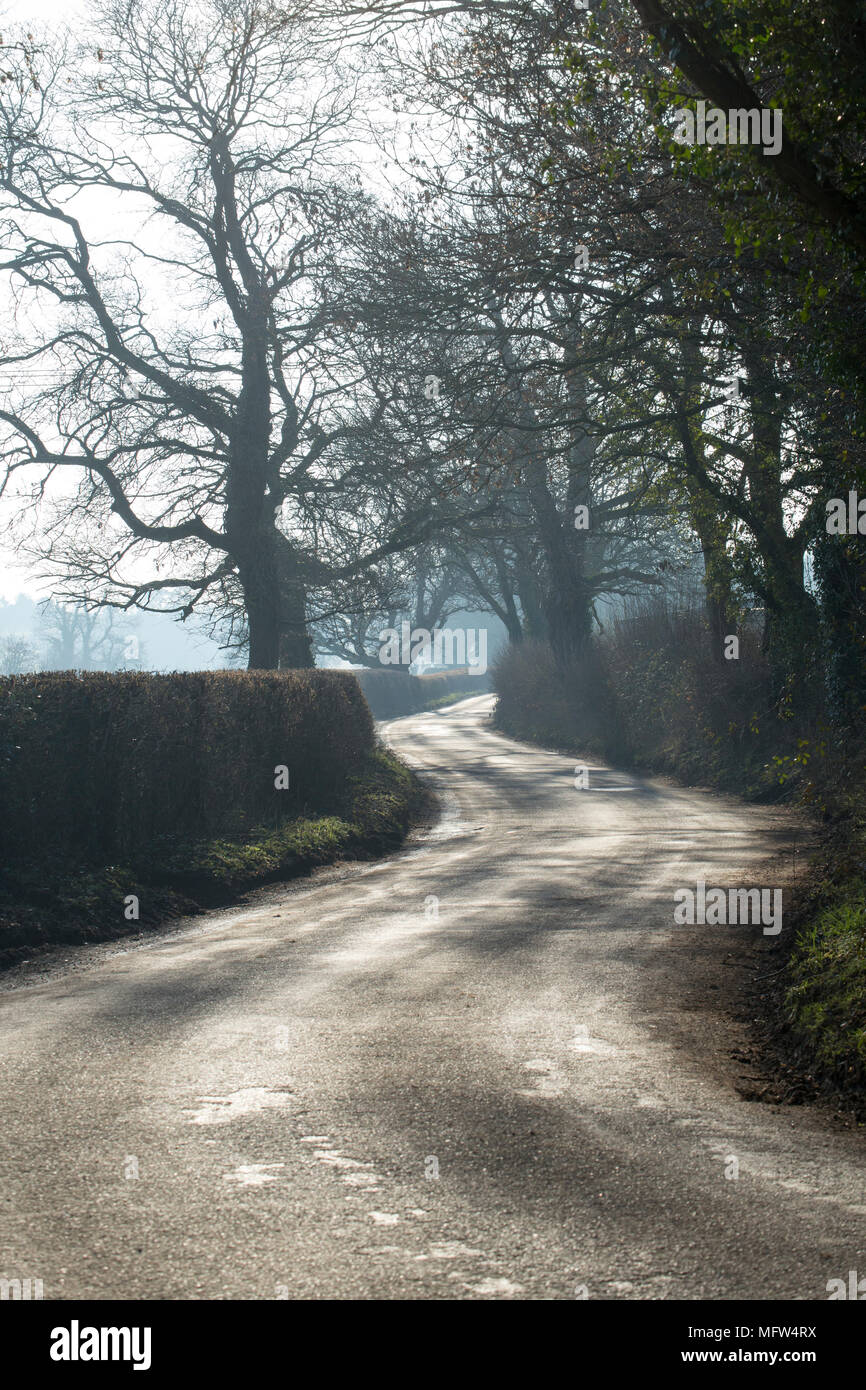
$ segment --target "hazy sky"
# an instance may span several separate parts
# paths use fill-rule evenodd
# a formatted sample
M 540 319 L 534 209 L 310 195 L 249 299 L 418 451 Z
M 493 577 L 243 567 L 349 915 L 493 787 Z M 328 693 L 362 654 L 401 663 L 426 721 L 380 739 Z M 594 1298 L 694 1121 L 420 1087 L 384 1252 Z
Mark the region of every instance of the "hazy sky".
M 6 3 L 0 4 L 0 15 L 6 21 L 25 22 L 37 24 L 71 20 L 80 12 L 81 6 L 68 0 L 6 0 Z
M 72 0 L 4 0 L 0 0 L 0 33 L 10 24 L 27 23 L 37 27 L 70 22 L 81 12 L 82 6 Z M 19 563 L 14 553 L 0 542 L 0 598 L 11 600 L 21 591 L 36 593 L 37 587 L 26 566 Z

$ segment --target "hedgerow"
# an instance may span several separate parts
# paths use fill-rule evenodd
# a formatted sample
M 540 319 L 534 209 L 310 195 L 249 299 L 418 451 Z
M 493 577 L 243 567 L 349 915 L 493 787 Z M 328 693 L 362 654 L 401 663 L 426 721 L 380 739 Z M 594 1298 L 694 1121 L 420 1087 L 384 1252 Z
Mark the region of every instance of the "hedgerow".
M 356 762 L 374 746 L 373 718 L 353 676 L 347 672 L 317 671 L 180 673 L 176 674 L 68 672 L 13 676 L 0 680 L 0 861 L 9 864 L 38 850 L 87 863 L 142 863 L 166 842 L 240 835 L 252 825 L 276 824 L 308 808 L 327 808 L 341 792 Z

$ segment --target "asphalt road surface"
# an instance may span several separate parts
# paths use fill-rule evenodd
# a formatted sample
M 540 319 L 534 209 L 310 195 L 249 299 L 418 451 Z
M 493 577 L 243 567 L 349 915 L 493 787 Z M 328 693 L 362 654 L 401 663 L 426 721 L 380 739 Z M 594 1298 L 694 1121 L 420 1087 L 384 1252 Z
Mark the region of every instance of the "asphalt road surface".
M 43 1279 L 45 1298 L 216 1299 L 827 1299 L 827 1281 L 866 1267 L 863 1140 L 817 1110 L 744 1100 L 735 1056 L 742 1035 L 726 1009 L 730 982 L 746 955 L 769 944 L 749 928 L 674 926 L 673 892 L 701 877 L 714 886 L 775 886 L 799 833 L 792 814 L 593 767 L 588 790 L 575 787 L 574 760 L 519 745 L 490 730 L 488 696 L 383 726 L 391 745 L 434 781 L 443 817 L 386 862 L 338 867 L 136 941 L 68 951 L 51 966 L 34 963 L 8 976 L 0 992 L 0 1275 Z

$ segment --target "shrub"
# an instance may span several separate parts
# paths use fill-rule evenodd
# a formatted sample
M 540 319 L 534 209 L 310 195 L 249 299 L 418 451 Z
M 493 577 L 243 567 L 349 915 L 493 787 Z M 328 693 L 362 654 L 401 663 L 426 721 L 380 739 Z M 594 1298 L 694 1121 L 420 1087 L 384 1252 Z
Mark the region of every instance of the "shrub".
M 590 645 L 584 659 L 563 665 L 558 663 L 550 646 L 540 641 L 526 641 L 503 650 L 493 669 L 493 686 L 498 697 L 496 720 L 498 727 L 516 736 L 572 750 L 609 755 L 618 733 L 613 715 L 612 696 L 598 647 Z
M 350 673 L 329 671 L 219 672 L 180 674 L 61 672 L 0 678 L 0 863 L 49 853 L 82 863 L 147 863 L 165 843 L 242 835 L 245 829 L 298 816 L 305 808 L 328 807 L 340 794 L 353 767 L 374 745 L 373 721 L 357 683 Z M 289 768 L 289 790 L 275 788 L 275 767 Z
M 676 776 L 685 781 L 709 783 L 748 795 L 777 795 L 782 788 L 772 758 L 795 746 L 794 729 L 786 724 L 784 710 L 773 699 L 769 668 L 756 632 L 747 627 L 739 631 L 740 658 L 725 661 L 713 648 L 702 611 L 670 609 L 658 602 L 634 609 L 588 645 L 583 659 L 560 664 L 547 644 L 529 641 L 507 649 L 494 668 L 493 683 L 498 699 L 496 718 L 498 726 L 512 735 Z

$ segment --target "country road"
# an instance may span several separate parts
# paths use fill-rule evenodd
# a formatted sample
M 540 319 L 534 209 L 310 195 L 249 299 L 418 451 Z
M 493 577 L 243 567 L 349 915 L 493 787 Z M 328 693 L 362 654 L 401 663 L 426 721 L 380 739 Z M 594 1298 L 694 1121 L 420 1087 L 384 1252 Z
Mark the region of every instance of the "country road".
M 382 726 L 390 744 L 432 780 L 443 806 L 441 819 L 384 862 L 338 867 L 142 939 L 64 952 L 65 960 L 15 970 L 0 988 L 0 1275 L 43 1279 L 46 1299 L 121 1299 L 827 1299 L 826 1281 L 866 1267 L 866 1200 L 863 1139 L 812 1108 L 757 1104 L 738 1093 L 735 1053 L 744 1036 L 725 1008 L 731 970 L 756 946 L 750 929 L 673 926 L 673 891 L 702 877 L 714 885 L 772 884 L 772 856 L 790 857 L 797 826 L 791 813 L 594 768 L 587 791 L 574 788 L 574 761 L 510 741 L 489 729 L 489 696 Z

